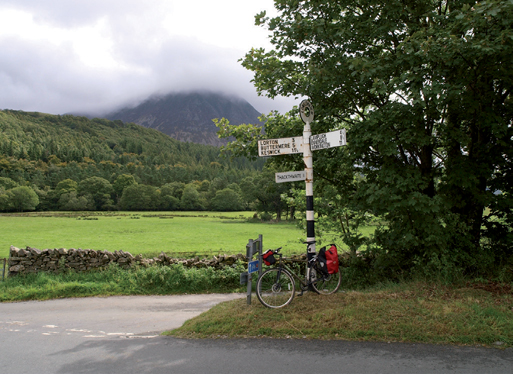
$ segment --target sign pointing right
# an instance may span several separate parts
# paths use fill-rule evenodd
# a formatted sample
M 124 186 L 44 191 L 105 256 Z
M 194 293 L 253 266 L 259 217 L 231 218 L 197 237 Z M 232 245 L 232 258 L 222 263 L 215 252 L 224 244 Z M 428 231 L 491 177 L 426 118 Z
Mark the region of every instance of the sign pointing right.
M 326 133 L 314 135 L 310 136 L 310 147 L 312 151 L 316 150 L 325 149 L 329 148 L 342 146 L 346 145 L 346 129 L 341 129 Z

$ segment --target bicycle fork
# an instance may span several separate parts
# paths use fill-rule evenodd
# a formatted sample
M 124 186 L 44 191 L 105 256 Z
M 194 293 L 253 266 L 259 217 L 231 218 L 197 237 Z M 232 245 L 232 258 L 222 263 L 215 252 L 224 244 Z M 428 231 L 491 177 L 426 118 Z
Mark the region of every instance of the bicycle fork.
M 273 287 L 273 291 L 276 290 L 281 290 L 282 285 L 280 281 L 281 277 L 281 274 L 283 270 L 281 267 L 278 267 L 278 270 L 276 280 Z

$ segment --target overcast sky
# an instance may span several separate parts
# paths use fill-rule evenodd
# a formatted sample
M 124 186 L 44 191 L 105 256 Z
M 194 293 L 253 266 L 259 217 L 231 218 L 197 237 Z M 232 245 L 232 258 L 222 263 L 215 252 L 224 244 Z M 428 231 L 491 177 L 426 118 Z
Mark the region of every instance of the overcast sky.
M 263 114 L 271 110 L 288 111 L 299 102 L 291 98 L 272 100 L 258 97 L 250 81 L 254 74 L 243 68 L 238 60 L 253 47 L 270 47 L 267 29 L 254 25 L 254 16 L 261 11 L 274 12 L 273 0 L 4 0 L 0 0 L 0 108 L 61 114 L 69 112 L 103 112 L 140 101 L 153 94 L 197 90 L 219 91 L 244 98 Z

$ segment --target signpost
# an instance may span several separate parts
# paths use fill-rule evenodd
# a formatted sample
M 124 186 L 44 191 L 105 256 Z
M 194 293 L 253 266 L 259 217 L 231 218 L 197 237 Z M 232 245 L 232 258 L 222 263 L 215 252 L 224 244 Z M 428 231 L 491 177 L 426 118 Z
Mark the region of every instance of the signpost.
M 306 172 L 304 171 L 290 171 L 292 172 L 275 173 L 275 179 L 276 183 L 290 182 L 299 181 L 304 181 L 306 178 Z
M 304 100 L 300 104 L 299 108 L 300 116 L 304 123 L 303 137 L 282 138 L 262 140 L 258 140 L 258 148 L 259 156 L 274 156 L 288 154 L 303 153 L 303 158 L 305 166 L 305 171 L 294 172 L 276 173 L 275 175 L 277 183 L 305 180 L 306 186 L 306 207 L 307 229 L 307 242 L 311 243 L 315 242 L 314 216 L 313 199 L 313 158 L 312 151 L 342 146 L 346 145 L 346 133 L 345 129 L 332 131 L 331 132 L 315 135 L 311 135 L 311 123 L 314 117 L 314 112 L 312 104 L 308 100 Z M 312 258 L 316 252 L 314 244 L 308 246 L 308 259 Z
M 288 154 L 293 154 L 302 153 L 303 141 L 302 137 L 293 137 L 289 138 L 282 138 L 274 139 L 258 140 L 258 152 L 260 157 L 267 156 L 272 156 Z
M 342 146 L 346 145 L 346 133 L 345 129 L 341 129 L 343 130 L 338 130 L 327 133 L 320 134 L 316 135 L 312 135 L 310 138 L 310 146 L 312 151 L 316 150 L 325 149 L 329 148 Z
M 304 123 L 303 136 L 304 147 L 303 158 L 305 166 L 306 176 L 305 185 L 306 183 L 306 205 L 307 235 L 306 242 L 311 244 L 307 245 L 307 258 L 309 262 L 312 259 L 316 252 L 315 244 L 314 211 L 313 186 L 313 155 L 310 147 L 311 127 L 311 123 L 314 117 L 314 112 L 312 104 L 309 101 L 305 100 L 300 103 L 299 108 L 300 116 Z M 309 278 L 308 269 L 305 277 Z

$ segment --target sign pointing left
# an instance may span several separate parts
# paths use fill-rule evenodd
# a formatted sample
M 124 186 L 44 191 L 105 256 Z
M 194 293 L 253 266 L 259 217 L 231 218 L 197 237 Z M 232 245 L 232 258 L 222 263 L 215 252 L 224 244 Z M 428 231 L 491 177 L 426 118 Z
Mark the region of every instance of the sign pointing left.
M 275 179 L 276 183 L 291 182 L 298 181 L 302 181 L 306 180 L 306 172 L 304 171 L 293 171 L 289 172 L 275 173 Z
M 289 154 L 295 154 L 303 152 L 303 137 L 297 137 L 284 138 L 272 139 L 258 140 L 258 150 L 259 156 L 271 156 Z

